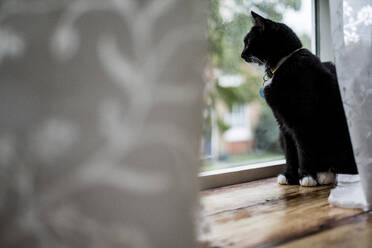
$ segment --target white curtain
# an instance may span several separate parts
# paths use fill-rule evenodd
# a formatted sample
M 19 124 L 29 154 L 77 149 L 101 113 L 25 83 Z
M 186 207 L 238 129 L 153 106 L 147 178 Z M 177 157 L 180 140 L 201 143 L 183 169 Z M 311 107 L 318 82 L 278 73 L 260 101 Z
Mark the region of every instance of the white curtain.
M 338 186 L 332 191 L 329 199 L 330 203 L 341 206 L 348 207 L 358 207 L 366 209 L 372 209 L 372 2 L 369 0 L 330 0 L 331 24 L 333 45 L 340 89 L 342 97 L 352 142 L 355 157 L 358 169 L 359 176 L 340 175 L 338 178 Z
M 204 19 L 199 0 L 3 0 L 0 3 L 0 247 L 55 248 L 71 247 L 108 248 L 113 247 L 140 248 L 160 247 L 181 248 L 195 247 L 194 213 L 197 206 L 200 132 L 203 88 Z

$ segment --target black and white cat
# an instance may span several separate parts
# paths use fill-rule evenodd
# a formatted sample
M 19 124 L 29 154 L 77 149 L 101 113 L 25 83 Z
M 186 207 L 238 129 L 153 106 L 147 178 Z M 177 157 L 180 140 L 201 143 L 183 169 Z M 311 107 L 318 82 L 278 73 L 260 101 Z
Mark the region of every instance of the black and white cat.
M 263 93 L 267 103 L 272 110 L 280 129 L 280 142 L 284 151 L 287 163 L 285 173 L 278 175 L 278 184 L 300 184 L 304 186 L 314 186 L 335 183 L 335 173 L 357 174 L 357 171 L 347 125 L 343 108 L 334 65 L 329 62 L 323 63 L 307 49 L 301 49 L 302 45 L 295 33 L 287 26 L 262 17 L 256 13 L 251 12 L 255 24 L 244 39 L 244 49 L 241 56 L 248 63 L 252 62 L 265 65 L 266 71 Z

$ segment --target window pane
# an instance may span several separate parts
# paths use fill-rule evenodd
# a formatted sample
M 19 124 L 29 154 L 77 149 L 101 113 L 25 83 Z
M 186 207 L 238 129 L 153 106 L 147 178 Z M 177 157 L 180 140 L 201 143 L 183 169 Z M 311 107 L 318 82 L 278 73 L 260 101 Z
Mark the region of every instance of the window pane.
M 244 0 L 209 0 L 208 25 L 207 33 L 209 42 L 208 59 L 208 64 L 206 68 L 206 75 L 207 85 L 205 95 L 204 126 L 202 145 L 204 165 L 201 171 L 230 167 L 238 165 L 282 159 L 283 155 L 278 142 L 278 128 L 270 109 L 258 93 L 263 81 L 263 69 L 245 62 L 239 57 L 243 47 L 243 38 L 253 25 L 250 15 L 250 10 L 257 10 L 273 20 L 285 23 L 293 29 L 302 41 L 304 47 L 311 50 L 312 30 L 312 20 L 311 1 L 302 0 L 279 0 L 275 1 L 271 0 L 254 1 Z

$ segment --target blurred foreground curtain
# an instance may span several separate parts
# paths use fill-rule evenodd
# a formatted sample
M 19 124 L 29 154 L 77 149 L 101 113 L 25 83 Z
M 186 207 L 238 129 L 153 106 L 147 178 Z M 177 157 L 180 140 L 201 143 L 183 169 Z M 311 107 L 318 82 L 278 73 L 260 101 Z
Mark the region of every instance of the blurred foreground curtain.
M 141 248 L 159 247 L 164 248 L 195 247 L 194 215 L 197 204 L 197 178 L 201 122 L 203 57 L 204 51 L 202 7 L 198 1 L 167 0 L 6 0 L 0 2 L 0 247 L 43 247 L 47 248 L 70 247 L 108 248 L 112 247 Z
M 357 207 L 367 209 L 372 209 L 372 2 L 369 0 L 331 0 L 330 3 L 332 37 L 339 84 L 349 128 L 354 152 L 358 168 L 359 176 L 339 175 L 338 186 L 332 191 L 329 199 L 330 203 L 345 207 Z

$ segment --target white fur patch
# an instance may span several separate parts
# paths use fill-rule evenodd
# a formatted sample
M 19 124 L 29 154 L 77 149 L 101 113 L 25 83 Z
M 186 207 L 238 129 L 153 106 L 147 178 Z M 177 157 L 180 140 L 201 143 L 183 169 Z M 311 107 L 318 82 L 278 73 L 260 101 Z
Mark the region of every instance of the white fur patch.
M 273 78 L 269 79 L 268 80 L 264 82 L 263 87 L 264 88 L 271 84 L 272 83 L 272 79 Z
M 288 180 L 287 179 L 284 175 L 280 174 L 279 174 L 277 178 L 278 185 L 279 184 L 284 185 L 288 184 Z
M 317 181 L 312 177 L 310 176 L 306 176 L 301 179 L 300 180 L 300 185 L 303 186 L 310 187 L 315 186 L 317 185 Z
M 334 173 L 330 172 L 321 172 L 317 173 L 317 180 L 320 185 L 326 185 L 335 183 L 335 179 L 336 177 Z

